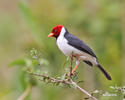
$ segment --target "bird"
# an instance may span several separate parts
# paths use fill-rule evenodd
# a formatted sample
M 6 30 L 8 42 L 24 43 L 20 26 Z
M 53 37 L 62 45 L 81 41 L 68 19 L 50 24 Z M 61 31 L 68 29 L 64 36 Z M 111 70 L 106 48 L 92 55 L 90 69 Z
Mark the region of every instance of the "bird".
M 108 80 L 112 80 L 111 76 L 108 73 L 101 65 L 99 62 L 97 57 L 90 47 L 81 40 L 74 35 L 70 33 L 69 32 L 63 25 L 56 25 L 56 26 L 52 28 L 52 30 L 48 36 L 49 37 L 55 37 L 56 39 L 56 43 L 58 47 L 63 53 L 65 56 L 74 57 L 76 58 L 76 65 L 72 71 L 71 74 L 75 74 L 74 73 L 78 67 L 80 63 L 80 61 L 82 61 L 86 63 L 87 64 L 92 67 L 92 66 L 96 66 L 101 70 L 104 75 Z

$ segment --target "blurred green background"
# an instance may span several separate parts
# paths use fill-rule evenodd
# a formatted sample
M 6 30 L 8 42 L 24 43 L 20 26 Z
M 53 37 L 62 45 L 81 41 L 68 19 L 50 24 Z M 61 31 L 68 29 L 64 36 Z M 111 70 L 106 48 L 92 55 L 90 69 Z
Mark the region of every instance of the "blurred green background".
M 63 69 L 63 63 L 65 62 L 66 58 L 59 50 L 56 45 L 56 40 L 52 38 L 47 37 L 50 32 L 55 25 L 61 24 L 65 26 L 69 31 L 78 37 L 86 42 L 94 51 L 99 59 L 99 60 L 104 67 L 111 75 L 113 80 L 111 81 L 106 80 L 102 73 L 96 68 L 90 68 L 87 64 L 81 63 L 78 69 L 80 79 L 85 81 L 79 85 L 84 88 L 90 92 L 97 89 L 100 90 L 110 90 L 108 86 L 124 86 L 125 80 L 125 66 L 124 68 L 125 60 L 125 1 L 123 0 L 19 0 L 1 0 L 0 3 L 0 100 L 16 100 L 22 94 L 24 90 L 21 86 L 21 67 L 11 67 L 7 66 L 14 60 L 24 58 L 31 48 L 36 48 L 40 50 L 43 57 L 48 60 L 49 64 L 47 71 L 54 76 L 59 76 L 66 71 Z M 34 87 L 33 87 L 29 98 L 26 99 L 29 100 L 84 100 L 85 95 L 73 89 L 67 88 L 62 88 L 55 86 L 42 83 Z M 99 100 L 122 100 L 122 97 L 99 97 Z

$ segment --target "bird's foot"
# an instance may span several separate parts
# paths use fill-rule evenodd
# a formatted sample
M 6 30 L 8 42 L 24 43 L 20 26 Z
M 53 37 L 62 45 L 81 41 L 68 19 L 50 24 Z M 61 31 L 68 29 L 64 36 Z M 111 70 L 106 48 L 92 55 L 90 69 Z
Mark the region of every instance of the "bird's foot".
M 74 75 L 76 73 L 72 71 L 73 72 L 69 72 L 68 75 L 68 77 L 70 77 Z

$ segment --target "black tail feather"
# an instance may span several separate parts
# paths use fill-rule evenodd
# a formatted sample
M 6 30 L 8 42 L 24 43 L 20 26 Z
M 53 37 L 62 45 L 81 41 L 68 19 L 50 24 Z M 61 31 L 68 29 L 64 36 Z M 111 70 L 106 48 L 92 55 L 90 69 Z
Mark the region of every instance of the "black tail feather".
M 111 76 L 108 74 L 100 64 L 98 64 L 97 67 L 101 70 L 108 80 L 112 80 Z
M 89 61 L 87 61 L 83 60 L 85 63 L 92 67 L 94 65 Z

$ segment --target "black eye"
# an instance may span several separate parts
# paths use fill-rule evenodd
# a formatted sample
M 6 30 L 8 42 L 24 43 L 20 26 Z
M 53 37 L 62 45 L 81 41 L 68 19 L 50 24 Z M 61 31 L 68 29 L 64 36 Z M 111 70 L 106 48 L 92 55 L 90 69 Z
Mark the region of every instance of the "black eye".
M 57 29 L 55 29 L 54 32 L 57 32 Z

